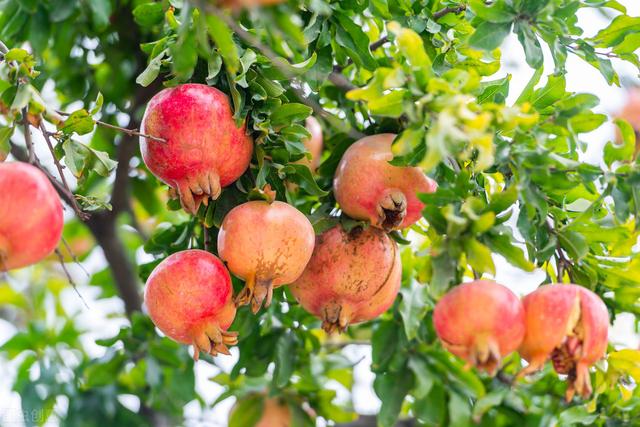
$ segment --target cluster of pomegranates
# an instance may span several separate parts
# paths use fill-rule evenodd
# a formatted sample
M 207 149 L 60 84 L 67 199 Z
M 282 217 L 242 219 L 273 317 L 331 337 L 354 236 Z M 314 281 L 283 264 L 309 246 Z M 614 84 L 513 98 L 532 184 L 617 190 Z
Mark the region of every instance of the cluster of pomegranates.
M 236 306 L 250 305 L 253 312 L 270 305 L 274 288 L 287 285 L 303 307 L 320 318 L 326 331 L 343 330 L 350 324 L 375 318 L 391 306 L 400 288 L 401 276 L 400 258 L 395 242 L 387 235 L 387 231 L 407 227 L 417 221 L 424 206 L 417 197 L 417 192 L 435 192 L 436 184 L 417 168 L 390 166 L 392 134 L 365 137 L 347 149 L 335 175 L 334 194 L 344 213 L 353 218 L 370 221 L 373 227 L 359 227 L 347 232 L 339 224 L 316 237 L 312 226 L 306 216 L 289 204 L 278 201 L 249 201 L 234 208 L 224 218 L 218 234 L 217 249 L 221 260 L 209 252 L 189 250 L 173 254 L 159 264 L 147 280 L 145 299 L 149 315 L 161 331 L 177 341 L 194 345 L 196 358 L 200 350 L 214 355 L 228 352 L 227 346 L 237 341 L 237 335 L 226 331 L 234 319 Z M 143 132 L 165 141 L 142 137 L 140 142 L 143 159 L 151 172 L 177 191 L 184 209 L 195 214 L 200 205 L 218 197 L 222 188 L 237 180 L 249 166 L 253 149 L 253 142 L 244 124 L 236 125 L 227 96 L 215 88 L 199 84 L 186 84 L 159 92 L 149 103 L 143 119 Z M 320 123 L 312 119 L 307 122 L 311 137 L 306 143 L 312 158 L 304 161 L 313 169 L 317 166 L 322 144 Z M 244 288 L 234 299 L 228 269 L 246 283 Z
M 607 349 L 609 318 L 606 306 L 596 294 L 583 287 L 570 284 L 555 284 L 542 286 L 521 300 L 507 288 L 494 282 L 483 280 L 477 280 L 454 287 L 436 305 L 433 317 L 436 332 L 445 348 L 479 369 L 494 373 L 503 357 L 517 350 L 529 365 L 518 374 L 522 376 L 537 371 L 550 359 L 556 372 L 567 376 L 569 383 L 565 398 L 570 401 L 576 392 L 584 397 L 591 395 L 589 367 L 604 356 Z

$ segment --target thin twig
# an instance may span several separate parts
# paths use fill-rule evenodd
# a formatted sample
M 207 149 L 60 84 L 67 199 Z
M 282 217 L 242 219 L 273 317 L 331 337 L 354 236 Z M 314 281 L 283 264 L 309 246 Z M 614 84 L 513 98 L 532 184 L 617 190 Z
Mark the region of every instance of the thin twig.
M 167 143 L 167 140 L 163 138 L 153 136 L 139 132 L 137 129 L 130 129 L 124 128 L 94 119 L 94 121 L 97 125 L 116 130 L 120 132 L 124 133 L 130 136 L 138 136 L 153 140 L 159 142 L 163 143 Z
M 76 255 L 71 248 L 69 244 L 63 236 L 61 240 L 66 249 L 68 253 L 71 257 L 75 264 L 76 264 L 81 268 L 88 278 L 92 277 L 91 276 L 90 273 L 86 270 L 84 266 L 78 259 Z
M 22 109 L 22 117 L 24 129 L 24 133 L 25 143 L 27 147 L 28 153 L 28 162 L 35 165 L 35 154 L 33 142 L 31 136 L 30 128 L 30 124 L 28 120 L 28 113 L 26 107 Z
M 60 163 L 55 154 L 53 145 L 50 138 L 51 133 L 47 131 L 43 123 L 41 123 L 40 128 L 48 147 L 51 153 L 54 163 L 59 173 L 62 184 L 69 193 L 73 194 L 69 186 L 63 171 L 63 167 Z M 75 197 L 75 195 L 71 200 L 72 208 L 80 220 L 85 221 L 89 218 L 89 215 L 80 208 Z
M 89 309 L 89 307 L 77 288 L 77 286 L 71 276 L 65 265 L 64 257 L 60 250 L 56 248 L 55 252 L 60 262 L 60 264 L 69 282 L 72 286 L 75 292 L 78 296 L 87 309 Z
M 433 16 L 435 20 L 437 20 L 450 13 L 454 13 L 457 14 L 462 12 L 466 10 L 467 6 L 463 4 L 462 4 L 458 6 L 456 6 L 446 7 L 438 11 L 434 12 Z
M 9 52 L 9 50 L 7 46 L 1 41 L 0 42 L 0 54 L 4 55 Z
M 131 129 L 125 128 L 115 125 L 110 124 L 93 118 L 93 121 L 96 125 L 112 129 L 126 134 L 130 136 L 139 136 L 159 142 L 163 143 L 167 143 L 167 140 L 163 138 L 157 137 L 142 133 L 137 129 Z M 66 117 L 70 116 L 70 113 L 64 112 L 59 110 L 55 112 Z
M 368 46 L 371 51 L 374 51 L 381 47 L 389 41 L 388 36 L 385 35 L 376 41 L 372 43 Z M 344 66 L 338 65 L 334 66 L 333 69 L 333 73 L 331 74 L 338 73 L 339 73 L 352 64 L 353 64 L 353 59 L 349 58 Z

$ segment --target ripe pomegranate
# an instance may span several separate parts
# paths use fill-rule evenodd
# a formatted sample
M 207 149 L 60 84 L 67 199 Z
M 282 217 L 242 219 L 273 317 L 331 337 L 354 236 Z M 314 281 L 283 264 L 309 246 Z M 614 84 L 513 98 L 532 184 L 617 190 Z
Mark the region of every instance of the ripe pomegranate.
M 228 97 L 218 89 L 200 84 L 184 84 L 173 88 L 164 89 L 153 97 L 147 106 L 142 123 L 142 133 L 167 140 L 163 142 L 143 137 L 140 138 L 140 146 L 143 158 L 150 171 L 161 180 L 177 190 L 184 209 L 195 214 L 201 203 L 208 204 L 208 198 L 217 199 L 222 188 L 232 183 L 242 175 L 249 165 L 253 149 L 253 141 L 246 131 L 245 125 L 236 127 Z
M 314 173 L 319 165 L 323 147 L 323 135 L 322 128 L 318 120 L 315 117 L 311 116 L 306 119 L 306 128 L 312 136 L 305 140 L 304 143 L 305 147 L 310 154 L 311 158 L 304 157 L 295 163 L 307 165 Z
M 585 398 L 591 394 L 589 367 L 604 356 L 607 348 L 609 318 L 606 306 L 598 296 L 586 288 L 575 285 L 556 284 L 542 286 L 524 298 L 526 333 L 518 352 L 530 363 L 518 376 L 521 376 L 536 371 L 542 367 L 547 359 L 551 358 L 555 370 L 560 374 L 567 374 L 569 383 L 566 396 L 569 402 L 576 392 Z
M 338 330 L 342 332 L 351 324 L 373 319 L 383 313 L 393 304 L 401 284 L 401 266 L 399 252 L 394 241 L 390 239 L 386 233 L 373 227 L 362 228 L 358 227 L 348 233 L 339 225 L 326 231 L 316 238 L 316 242 L 312 257 L 300 278 L 289 287 L 300 304 L 308 311 L 321 319 L 323 329 L 329 333 Z
M 200 250 L 185 250 L 171 255 L 164 260 L 153 270 L 146 283 L 144 298 L 149 315 L 154 323 L 163 333 L 177 342 L 194 345 L 194 359 L 198 361 L 200 350 L 215 356 L 219 353 L 230 354 L 227 346 L 238 344 L 237 332 L 226 332 L 234 319 L 236 310 L 232 300 L 232 288 L 230 275 L 222 262 L 211 253 Z
M 420 218 L 424 204 L 417 198 L 417 193 L 430 193 L 436 191 L 437 184 L 416 167 L 397 167 L 387 163 L 394 158 L 390 147 L 396 135 L 390 134 L 380 134 L 362 138 L 347 149 L 338 166 L 334 179 L 334 194 L 343 212 L 355 219 L 368 220 L 376 227 L 388 230 L 405 228 L 415 223 Z
M 245 287 L 236 298 L 236 305 L 251 304 L 252 312 L 257 313 L 264 301 L 265 307 L 269 306 L 272 298 L 273 288 L 292 283 L 301 275 L 313 252 L 315 237 L 312 225 L 302 213 L 292 206 L 282 202 L 251 201 L 233 208 L 223 220 L 218 236 L 218 249 L 220 257 L 224 260 L 232 273 L 246 281 Z
M 478 280 L 459 285 L 448 292 L 436 305 L 433 316 L 435 330 L 443 345 L 447 350 L 465 360 L 470 364 L 491 374 L 495 372 L 503 357 L 516 350 L 522 341 L 525 333 L 524 310 L 520 299 L 509 289 L 492 281 Z
M 56 191 L 44 173 L 30 164 L 17 162 L 0 163 L 0 272 L 23 267 L 39 262 L 53 252 L 61 238 L 63 223 L 63 211 L 61 202 Z

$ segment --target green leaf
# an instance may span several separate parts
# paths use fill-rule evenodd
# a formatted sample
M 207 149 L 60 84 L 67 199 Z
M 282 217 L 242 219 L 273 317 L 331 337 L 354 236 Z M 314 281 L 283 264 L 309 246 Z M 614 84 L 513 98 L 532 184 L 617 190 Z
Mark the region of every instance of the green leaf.
M 109 19 L 112 13 L 111 0 L 92 0 L 88 2 L 92 13 L 92 19 L 97 29 L 101 30 L 106 28 L 109 23 Z
M 634 129 L 627 121 L 620 119 L 616 119 L 615 123 L 618 127 L 622 140 L 620 144 L 616 144 L 612 142 L 607 143 L 604 149 L 604 161 L 609 167 L 616 161 L 632 161 L 636 144 L 636 134 Z
M 496 23 L 507 23 L 515 21 L 516 16 L 515 12 L 511 9 L 507 3 L 499 1 L 489 5 L 486 4 L 484 0 L 469 0 L 468 4 L 475 15 L 485 21 Z
M 234 75 L 238 72 L 240 65 L 239 55 L 237 47 L 233 39 L 232 32 L 225 22 L 215 15 L 207 15 L 206 20 L 208 27 L 209 34 L 214 41 L 224 61 L 226 67 L 229 72 Z
M 594 40 L 599 47 L 612 47 L 622 42 L 628 34 L 640 32 L 640 17 L 632 17 L 623 14 L 616 17 L 608 27 L 598 32 L 594 38 Z
M 535 267 L 532 263 L 525 258 L 523 250 L 512 243 L 512 236 L 503 228 L 497 230 L 495 229 L 491 232 L 485 235 L 483 239 L 489 248 L 493 251 L 503 256 L 511 264 L 526 271 L 532 271 Z
M 69 136 L 74 133 L 81 135 L 87 134 L 93 131 L 95 124 L 94 120 L 86 109 L 83 109 L 72 112 L 67 119 L 58 126 L 58 130 Z
M 499 47 L 510 31 L 512 26 L 511 22 L 503 23 L 482 22 L 476 29 L 476 30 L 469 39 L 469 45 L 475 48 L 491 51 Z
M 73 139 L 68 139 L 63 142 L 62 147 L 65 155 L 64 160 L 70 171 L 78 178 L 83 177 L 86 171 L 92 171 L 102 176 L 108 177 L 115 168 L 117 163 L 109 158 L 107 153 L 93 149 Z
M 589 250 L 586 238 L 582 234 L 575 231 L 567 230 L 563 230 L 558 234 L 558 238 L 562 248 L 566 250 L 571 258 L 574 260 L 579 260 L 586 256 Z
M 135 20 L 137 24 L 143 27 L 150 27 L 155 25 L 160 24 L 164 21 L 164 14 L 163 5 L 161 2 L 153 3 L 145 3 L 138 6 L 132 12 Z
M 264 410 L 264 398 L 259 395 L 254 395 L 240 400 L 233 408 L 229 418 L 229 423 L 228 427 L 254 427 L 261 418 Z
M 573 116 L 568 122 L 572 130 L 576 133 L 587 133 L 592 131 L 600 127 L 604 123 L 608 120 L 607 114 L 595 114 L 590 112 L 586 112 Z
M 535 69 L 542 67 L 544 59 L 543 56 L 543 52 L 538 38 L 529 25 L 521 21 L 515 23 L 514 29 L 520 42 L 524 49 L 527 63 L 531 67 Z
M 172 59 L 172 68 L 177 77 L 183 80 L 189 79 L 192 75 L 198 60 L 198 56 L 196 43 L 195 32 L 191 31 L 185 31 L 179 38 L 177 42 L 173 45 L 170 48 Z
M 382 403 L 380 411 L 377 417 L 379 427 L 393 427 L 395 424 L 401 409 L 405 397 L 413 385 L 413 374 L 405 368 L 404 371 L 396 374 L 378 374 L 374 382 L 374 388 L 377 395 L 380 399 Z M 397 379 L 402 377 L 402 382 Z
M 279 388 L 285 387 L 288 383 L 294 371 L 295 365 L 296 353 L 295 349 L 296 345 L 296 339 L 294 334 L 287 331 L 281 335 L 276 344 L 275 357 L 275 367 L 273 375 L 273 381 L 275 386 Z
M 450 421 L 448 425 L 451 427 L 467 427 L 471 425 L 471 410 L 469 401 L 457 393 L 451 393 L 448 404 L 448 408 Z
M 309 168 L 305 165 L 297 164 L 290 164 L 286 166 L 286 169 L 292 169 L 296 172 L 292 180 L 292 181 L 301 186 L 305 191 L 311 195 L 319 197 L 323 197 L 329 194 L 329 192 L 322 190 L 318 185 L 312 173 Z
M 270 116 L 271 124 L 274 128 L 285 126 L 297 121 L 301 121 L 307 118 L 312 113 L 312 109 L 304 104 L 296 103 L 288 103 L 280 106 L 275 109 Z
M 550 75 L 545 86 L 535 91 L 531 101 L 534 107 L 539 110 L 552 105 L 557 101 L 564 97 L 566 93 L 566 83 L 564 75 Z
M 540 68 L 536 69 L 533 74 L 529 81 L 516 101 L 516 104 L 519 105 L 523 104 L 525 102 L 530 102 L 533 95 L 534 89 L 540 80 L 541 77 L 544 70 L 541 66 Z
M 368 107 L 371 113 L 371 114 L 381 116 L 396 118 L 401 116 L 406 110 L 404 102 L 405 98 L 410 93 L 405 88 L 400 90 L 396 90 L 368 102 Z
M 10 141 L 11 136 L 13 135 L 14 129 L 13 127 L 5 126 L 0 126 L 0 162 L 4 161 L 7 157 L 11 150 Z
M 569 426 L 577 424 L 587 425 L 591 425 L 595 422 L 598 417 L 598 413 L 590 413 L 585 405 L 581 405 L 568 408 L 561 412 L 559 416 L 559 426 Z
M 411 340 L 416 337 L 424 316 L 427 310 L 426 300 L 427 302 L 428 289 L 427 287 L 413 280 L 409 288 L 402 288 L 400 291 L 402 299 L 399 305 L 398 310 L 402 318 L 407 339 Z
M 490 273 L 491 275 L 495 275 L 495 266 L 493 261 L 491 252 L 488 247 L 479 242 L 474 238 L 469 238 L 464 241 L 465 252 L 467 256 L 467 260 L 471 266 L 476 271 Z
M 145 69 L 136 79 L 136 83 L 144 87 L 149 86 L 157 77 L 161 68 L 163 59 L 168 53 L 168 49 L 167 49 L 160 52 L 157 56 L 153 57 Z
M 416 382 L 416 386 L 412 394 L 417 399 L 421 399 L 427 397 L 431 391 L 435 383 L 436 378 L 426 362 L 422 357 L 416 355 L 410 358 L 408 364 L 409 368 L 413 371 Z

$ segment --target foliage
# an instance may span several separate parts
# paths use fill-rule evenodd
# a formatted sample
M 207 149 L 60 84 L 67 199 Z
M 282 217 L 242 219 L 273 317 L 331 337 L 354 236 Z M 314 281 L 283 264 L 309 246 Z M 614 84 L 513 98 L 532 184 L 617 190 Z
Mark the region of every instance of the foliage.
M 640 316 L 640 257 L 634 249 L 640 227 L 640 176 L 633 128 L 619 119 L 620 141 L 607 143 L 600 166 L 580 161 L 586 147 L 580 136 L 601 126 L 609 118 L 593 111 L 600 101 L 595 95 L 567 92 L 565 63 L 572 54 L 597 68 L 610 85 L 621 81 L 609 58 L 618 57 L 639 67 L 640 18 L 630 17 L 616 0 L 498 0 L 489 5 L 483 1 L 405 0 L 290 1 L 273 7 L 229 12 L 205 2 L 169 1 L 0 0 L 0 39 L 10 47 L 0 63 L 0 152 L 20 151 L 23 139 L 17 131 L 44 123 L 56 147 L 51 151 L 77 179 L 75 196 L 83 209 L 101 212 L 115 202 L 111 191 L 118 150 L 131 140 L 100 123 L 116 125 L 126 117 L 135 128 L 147 98 L 161 87 L 192 81 L 215 86 L 230 95 L 238 123 L 246 119 L 257 146 L 250 170 L 193 218 L 186 215 L 138 159 L 128 172 L 132 207 L 119 218 L 118 235 L 132 261 L 141 248 L 154 259 L 138 266 L 141 283 L 159 261 L 175 251 L 204 246 L 206 228 L 215 253 L 216 232 L 226 212 L 269 183 L 282 201 L 288 201 L 310 217 L 318 233 L 338 220 L 351 227 L 354 221 L 336 216 L 331 181 L 340 156 L 359 135 L 396 132 L 394 164 L 420 166 L 440 184 L 437 192 L 421 196 L 426 205 L 423 221 L 395 236 L 402 246 L 403 288 L 394 308 L 375 321 L 351 327 L 344 337 L 328 337 L 319 331 L 319 321 L 302 310 L 285 288 L 276 290 L 273 306 L 255 316 L 241 308 L 232 329 L 240 332 L 239 359 L 231 371 L 210 379 L 226 388 L 215 404 L 230 396 L 249 397 L 230 425 L 245 427 L 261 404 L 260 391 L 285 397 L 294 410 L 297 425 L 313 425 L 303 407 L 328 420 L 345 423 L 355 418 L 351 405 L 337 399 L 335 388 L 351 392 L 354 367 L 341 350 L 350 343 L 371 342 L 376 393 L 383 402 L 377 423 L 391 427 L 399 416 L 410 416 L 425 425 L 553 425 L 622 423 L 639 417 L 640 352 L 611 349 L 606 363 L 595 366 L 593 398 L 563 403 L 564 383 L 549 369 L 509 387 L 521 361 L 513 354 L 495 379 L 467 369 L 437 343 L 431 320 L 432 306 L 449 287 L 473 277 L 496 275 L 495 254 L 523 271 L 544 270 L 546 283 L 570 281 L 601 294 L 613 318 L 625 311 Z M 21 330 L 1 348 L 5 358 L 18 360 L 18 375 L 12 387 L 21 394 L 24 410 L 37 409 L 49 417 L 59 396 L 68 398 L 68 408 L 57 415 L 68 425 L 86 425 L 89 412 L 98 424 L 138 425 L 154 411 L 180 420 L 183 405 L 195 399 L 207 406 L 194 389 L 193 365 L 185 348 L 155 334 L 149 319 L 136 313 L 115 337 L 97 341 L 107 352 L 97 359 L 86 350 L 78 314 L 65 311 L 60 302 L 61 278 L 38 275 L 26 291 L 4 282 L 0 288 L 0 300 Z M 501 42 L 513 31 L 521 44 L 533 77 L 520 95 L 509 90 L 510 77 L 492 78 L 501 68 Z M 317 175 L 295 162 L 306 155 L 304 119 L 313 113 L 325 124 L 325 152 Z M 615 17 L 592 38 L 583 38 L 576 15 L 583 8 L 598 8 Z M 87 257 L 92 237 L 78 220 L 70 220 L 64 234 L 81 259 Z M 116 294 L 119 285 L 112 269 L 95 273 L 89 282 L 107 298 Z M 544 77 L 542 46 L 547 45 L 554 59 L 554 72 Z M 136 395 L 142 403 L 138 412 L 121 405 L 118 396 Z M 51 102 L 40 95 L 51 81 L 58 97 Z M 125 223 L 142 224 L 134 234 Z M 44 313 L 53 302 L 54 316 Z

